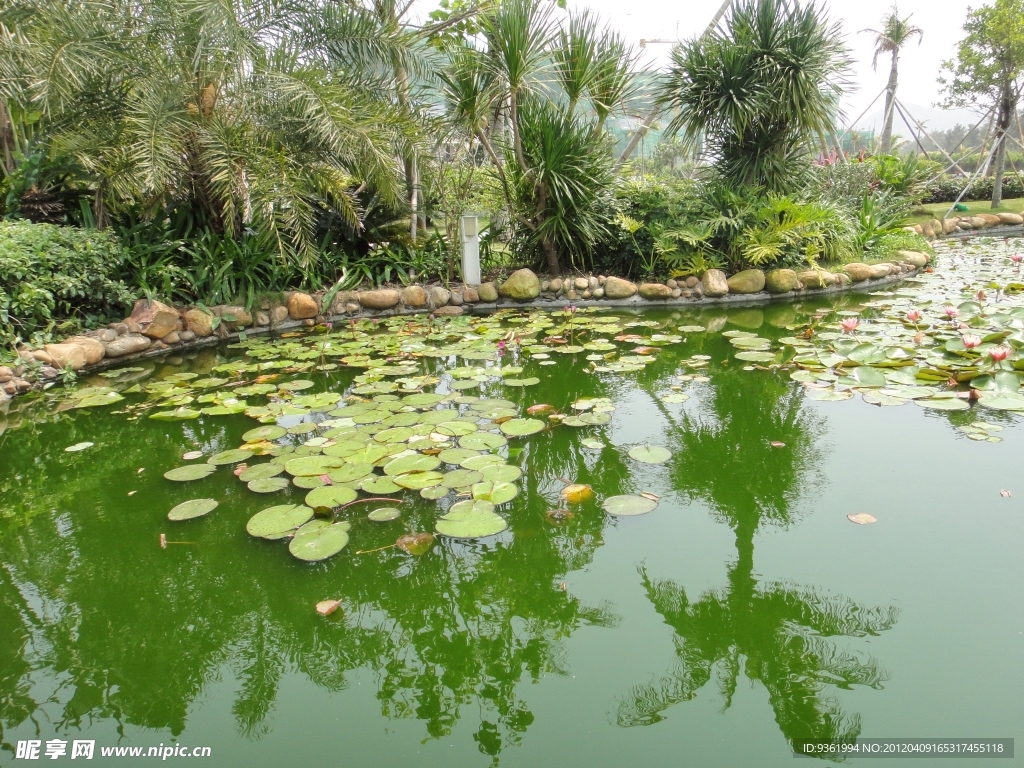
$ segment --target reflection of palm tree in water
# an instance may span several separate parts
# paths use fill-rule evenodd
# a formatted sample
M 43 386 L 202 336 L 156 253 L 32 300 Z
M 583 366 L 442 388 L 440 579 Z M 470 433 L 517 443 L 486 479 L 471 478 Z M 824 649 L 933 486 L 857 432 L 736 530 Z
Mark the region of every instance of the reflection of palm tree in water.
M 846 689 L 859 684 L 879 689 L 887 674 L 874 661 L 837 648 L 828 638 L 873 635 L 892 627 L 898 618 L 896 608 L 868 608 L 843 597 L 776 582 L 757 583 L 753 569 L 755 535 L 764 522 L 785 526 L 794 518 L 790 507 L 802 489 L 814 484 L 811 466 L 818 457 L 814 439 L 820 428 L 794 387 L 770 375 L 724 371 L 713 376 L 712 419 L 686 415 L 667 430 L 677 456 L 671 468 L 676 490 L 706 503 L 735 531 L 737 558 L 729 568 L 726 588 L 708 591 L 692 602 L 681 586 L 669 580 L 652 580 L 644 568 L 640 572 L 648 598 L 674 632 L 679 665 L 659 682 L 635 688 L 620 704 L 617 720 L 621 726 L 648 725 L 664 719 L 664 711 L 678 702 L 689 700 L 715 675 L 727 708 L 741 673 L 765 686 L 780 729 L 788 741 L 800 738 L 843 740 L 856 738 L 860 731 L 860 716 L 844 713 L 829 687 Z M 772 447 L 772 440 L 785 443 L 784 447 Z

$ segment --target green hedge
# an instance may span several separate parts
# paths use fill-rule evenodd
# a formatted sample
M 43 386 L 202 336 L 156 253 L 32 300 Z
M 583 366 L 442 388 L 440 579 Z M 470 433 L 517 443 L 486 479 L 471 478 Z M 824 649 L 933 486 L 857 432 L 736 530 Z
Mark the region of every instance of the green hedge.
M 954 175 L 943 175 L 927 184 L 922 203 L 951 203 L 956 200 L 968 182 L 967 178 Z M 963 199 L 967 201 L 991 200 L 994 178 L 989 176 L 976 179 L 968 193 Z M 1024 197 L 1024 179 L 1009 171 L 1003 177 L 1002 198 L 1007 199 Z
M 98 324 L 115 315 L 123 318 L 123 311 L 131 302 L 132 296 L 125 283 L 115 279 L 127 255 L 111 233 L 21 221 L 2 221 L 0 225 L 0 340 L 5 346 L 20 340 L 44 340 L 57 328 L 62 334 Z

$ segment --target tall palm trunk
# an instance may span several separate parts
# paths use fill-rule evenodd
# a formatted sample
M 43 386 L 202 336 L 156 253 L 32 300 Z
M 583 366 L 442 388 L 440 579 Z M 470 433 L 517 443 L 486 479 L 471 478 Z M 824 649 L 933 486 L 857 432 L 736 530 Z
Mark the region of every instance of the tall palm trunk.
M 879 145 L 880 154 L 887 154 L 891 151 L 892 137 L 892 130 L 895 108 L 895 97 L 898 79 L 898 59 L 899 53 L 898 49 L 893 51 L 892 55 L 891 68 L 886 91 L 886 102 L 883 127 Z

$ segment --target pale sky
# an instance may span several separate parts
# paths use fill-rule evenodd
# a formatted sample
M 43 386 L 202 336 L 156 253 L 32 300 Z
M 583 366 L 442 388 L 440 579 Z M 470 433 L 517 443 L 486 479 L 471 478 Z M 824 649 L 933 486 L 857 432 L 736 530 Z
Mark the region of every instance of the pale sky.
M 942 61 L 953 57 L 957 43 L 962 37 L 967 5 L 946 0 L 900 0 L 898 7 L 901 15 L 913 14 L 910 22 L 923 29 L 924 34 L 920 46 L 915 41 L 901 54 L 898 97 L 905 103 L 931 107 L 941 98 L 936 78 Z M 590 7 L 636 47 L 642 39 L 686 39 L 702 32 L 720 6 L 721 0 L 685 4 L 666 0 L 569 0 L 569 8 Z M 841 24 L 855 60 L 853 78 L 856 90 L 844 100 L 843 108 L 848 120 L 856 118 L 885 87 L 889 69 L 889 57 L 880 57 L 877 72 L 872 70 L 872 35 L 857 31 L 867 28 L 879 28 L 881 19 L 893 5 L 892 0 L 833 0 L 824 2 L 831 19 Z M 667 63 L 670 44 L 649 44 L 645 49 L 645 61 L 656 66 Z M 875 112 L 880 101 L 869 112 Z M 974 2 L 975 8 L 984 3 Z

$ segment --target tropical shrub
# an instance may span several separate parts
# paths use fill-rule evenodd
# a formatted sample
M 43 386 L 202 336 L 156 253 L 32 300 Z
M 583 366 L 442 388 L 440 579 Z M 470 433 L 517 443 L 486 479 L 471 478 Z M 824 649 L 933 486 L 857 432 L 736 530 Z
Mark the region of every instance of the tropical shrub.
M 0 222 L 0 341 L 10 345 L 18 340 L 45 339 L 54 331 L 71 332 L 79 328 L 94 326 L 110 317 L 120 318 L 133 297 L 125 284 L 116 278 L 126 259 L 126 253 L 111 233 L 23 221 Z

